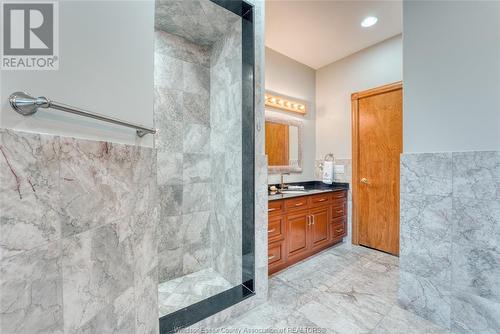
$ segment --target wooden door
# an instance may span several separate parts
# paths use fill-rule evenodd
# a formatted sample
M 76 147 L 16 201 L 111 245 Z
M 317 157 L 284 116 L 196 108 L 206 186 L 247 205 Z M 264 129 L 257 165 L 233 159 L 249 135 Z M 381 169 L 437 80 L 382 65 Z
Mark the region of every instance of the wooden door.
M 326 206 L 313 209 L 309 212 L 312 217 L 311 234 L 311 246 L 313 250 L 322 246 L 330 241 L 329 236 L 329 230 L 330 216 L 329 214 L 330 206 Z
M 265 153 L 268 157 L 268 166 L 285 166 L 289 165 L 289 129 L 288 125 L 266 121 L 265 124 Z
M 353 162 L 354 218 L 355 222 L 354 237 L 360 245 L 363 245 L 397 255 L 399 251 L 399 199 L 400 155 L 402 151 L 402 83 L 398 83 L 358 93 L 353 95 Z
M 301 256 L 299 255 L 303 254 L 308 251 L 308 232 L 310 219 L 308 210 L 303 210 L 292 214 L 288 214 L 286 219 L 287 227 L 287 251 L 288 257 Z

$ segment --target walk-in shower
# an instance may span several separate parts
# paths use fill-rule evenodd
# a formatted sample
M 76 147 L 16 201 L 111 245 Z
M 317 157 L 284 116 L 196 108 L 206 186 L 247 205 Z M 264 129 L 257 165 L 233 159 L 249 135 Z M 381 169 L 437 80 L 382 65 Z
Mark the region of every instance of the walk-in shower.
M 240 1 L 213 1 L 207 0 L 183 1 L 157 0 L 155 8 L 155 65 L 154 69 L 155 101 L 155 125 L 159 129 L 156 137 L 158 192 L 160 199 L 160 210 L 158 256 L 159 261 L 158 270 L 159 279 L 158 294 L 161 329 L 165 331 L 183 324 L 185 313 L 215 313 L 214 303 L 221 306 L 228 302 L 228 292 L 239 291 L 240 297 L 253 291 L 253 229 L 247 224 L 253 225 L 253 38 L 251 7 Z
M 209 0 L 111 1 L 56 1 L 60 20 L 60 65 L 58 71 L 2 71 L 0 98 L 0 332 L 14 334 L 39 333 L 91 333 L 150 334 L 169 333 L 200 321 L 254 295 L 258 296 L 240 305 L 255 303 L 263 290 L 267 262 L 261 248 L 257 258 L 259 283 L 255 290 L 255 232 L 262 241 L 267 235 L 266 227 L 254 228 L 255 207 L 261 208 L 260 225 L 266 225 L 265 196 L 258 196 L 259 204 L 255 206 L 254 74 L 254 7 L 240 0 Z M 259 153 L 259 190 L 265 191 L 265 157 Z

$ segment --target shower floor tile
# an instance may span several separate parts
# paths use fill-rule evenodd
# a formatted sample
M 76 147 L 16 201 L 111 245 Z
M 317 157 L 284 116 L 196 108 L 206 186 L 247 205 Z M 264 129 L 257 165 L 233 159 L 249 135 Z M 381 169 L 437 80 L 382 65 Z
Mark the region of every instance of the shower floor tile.
M 217 294 L 233 287 L 231 283 L 226 280 L 222 275 L 210 268 L 205 269 L 177 278 L 159 284 L 158 298 L 159 300 L 159 316 L 161 317 L 168 314 Z

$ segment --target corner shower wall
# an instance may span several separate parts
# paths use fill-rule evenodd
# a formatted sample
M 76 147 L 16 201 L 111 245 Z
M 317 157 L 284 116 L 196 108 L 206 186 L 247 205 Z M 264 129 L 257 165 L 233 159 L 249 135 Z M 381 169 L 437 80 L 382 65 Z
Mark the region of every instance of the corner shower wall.
M 158 180 L 161 211 L 159 252 L 160 314 L 165 314 L 240 284 L 242 280 L 242 61 L 241 19 L 234 14 L 227 12 L 227 20 L 216 21 L 217 32 L 198 36 L 196 28 L 185 26 L 185 22 L 172 24 L 172 10 L 182 10 L 187 3 L 177 4 L 170 2 L 158 4 L 157 12 L 157 29 L 155 33 L 155 122 L 159 131 L 156 144 L 158 151 Z M 207 28 L 217 17 L 218 11 L 214 11 L 207 17 L 201 17 L 197 22 Z M 191 292 L 193 283 L 197 285 L 197 290 L 206 290 L 197 297 Z M 199 5 L 203 3 L 210 8 L 218 6 L 209 2 L 195 2 Z M 159 19 L 158 13 L 164 13 Z
M 228 33 L 213 45 L 211 53 L 210 84 L 211 88 L 210 105 L 211 133 L 210 145 L 212 165 L 211 173 L 213 181 L 212 185 L 213 205 L 210 224 L 212 256 L 214 269 L 220 273 L 234 286 L 241 283 L 242 277 L 242 145 L 242 75 L 241 67 L 242 61 L 241 28 L 241 21 L 237 21 L 229 29 Z
M 209 222 L 211 211 L 211 200 L 212 180 L 210 170 L 210 122 L 209 95 L 210 89 L 209 50 L 205 48 L 189 42 L 182 38 L 162 31 L 155 31 L 155 104 L 154 115 L 156 127 L 160 130 L 156 138 L 159 195 L 160 199 L 159 254 L 159 281 L 161 282 L 192 273 L 211 266 L 211 256 L 209 230 Z

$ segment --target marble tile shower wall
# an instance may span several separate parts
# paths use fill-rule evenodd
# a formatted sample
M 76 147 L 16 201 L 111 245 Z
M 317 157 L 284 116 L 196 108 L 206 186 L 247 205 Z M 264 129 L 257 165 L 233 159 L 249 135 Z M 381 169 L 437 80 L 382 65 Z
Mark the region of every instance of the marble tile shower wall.
M 157 244 L 156 233 L 157 219 L 155 151 L 149 148 L 18 132 L 0 129 L 0 333 L 157 333 Z
M 268 276 L 267 272 L 268 262 L 267 235 L 268 237 L 268 222 L 267 218 L 268 212 L 267 167 L 267 158 L 265 154 L 264 135 L 265 124 L 264 109 L 264 93 L 265 89 L 264 82 L 265 49 L 264 45 L 265 17 L 265 2 L 260 0 L 247 0 L 256 7 L 254 8 L 255 56 L 255 70 L 254 74 L 255 90 L 255 203 L 255 293 L 256 295 L 228 308 L 193 325 L 190 329 L 198 330 L 202 328 L 211 327 L 213 328 L 230 319 L 236 317 L 261 304 L 267 300 L 268 290 Z
M 441 153 L 403 154 L 401 160 L 401 219 L 400 282 L 399 299 L 402 306 L 455 332 L 462 333 L 500 333 L 500 213 L 500 152 L 487 152 L 463 152 Z
M 158 189 L 160 200 L 160 239 L 158 247 L 159 259 L 159 278 L 160 282 L 186 275 L 211 266 L 211 256 L 209 223 L 212 205 L 212 182 L 210 144 L 211 133 L 210 122 L 210 48 L 200 46 L 189 42 L 183 38 L 157 30 L 155 34 L 155 106 L 154 115 L 156 127 L 160 130 L 156 138 L 158 173 Z
M 210 140 L 211 154 L 211 160 L 213 207 L 210 225 L 211 234 L 213 267 L 218 272 L 233 285 L 241 284 L 242 276 L 242 147 L 242 119 L 241 115 L 242 101 L 242 73 L 241 69 L 242 57 L 242 47 L 241 40 L 242 24 L 239 20 L 230 27 L 228 32 L 212 46 L 210 61 L 210 84 L 211 88 L 210 103 L 211 136 Z

